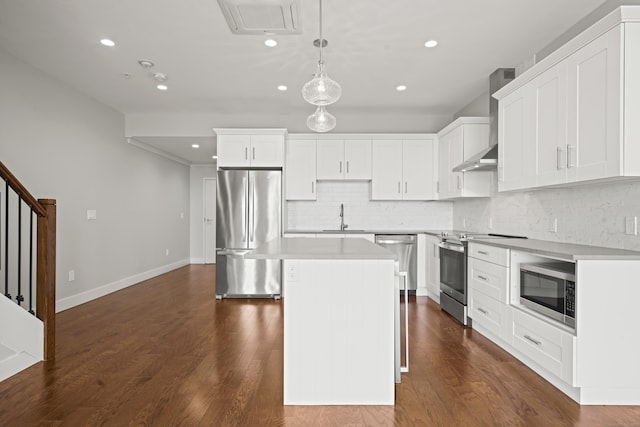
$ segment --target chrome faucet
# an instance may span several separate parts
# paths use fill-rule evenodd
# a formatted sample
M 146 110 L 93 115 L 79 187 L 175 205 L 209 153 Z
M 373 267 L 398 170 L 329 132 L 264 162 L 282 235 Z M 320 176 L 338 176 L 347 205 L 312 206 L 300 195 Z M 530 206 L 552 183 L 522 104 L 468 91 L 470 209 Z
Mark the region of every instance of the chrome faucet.
M 341 202 L 340 207 L 340 214 L 339 214 L 341 221 L 340 227 L 340 231 L 344 231 L 347 227 L 348 229 L 348 225 L 344 223 L 344 206 Z

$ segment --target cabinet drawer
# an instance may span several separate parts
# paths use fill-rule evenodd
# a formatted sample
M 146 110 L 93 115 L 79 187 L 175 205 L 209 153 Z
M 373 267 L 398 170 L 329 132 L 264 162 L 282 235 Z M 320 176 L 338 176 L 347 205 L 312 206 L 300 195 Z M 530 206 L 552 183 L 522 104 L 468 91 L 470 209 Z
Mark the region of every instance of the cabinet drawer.
M 573 385 L 574 377 L 573 372 L 574 362 L 575 336 L 517 309 L 513 309 L 513 346 L 541 366 L 566 382 Z
M 471 295 L 471 311 L 470 316 L 473 320 L 472 324 L 474 328 L 481 327 L 487 330 L 497 337 L 508 339 L 510 322 L 506 321 L 508 307 L 504 304 L 481 293 L 473 291 Z
M 492 298 L 505 304 L 509 303 L 509 296 L 508 292 L 509 286 L 509 268 L 499 265 L 469 257 L 468 274 L 468 281 L 469 285 L 475 292 L 478 291 Z
M 471 257 L 489 262 L 507 267 L 509 267 L 509 249 L 501 248 L 470 242 L 469 245 L 469 254 Z

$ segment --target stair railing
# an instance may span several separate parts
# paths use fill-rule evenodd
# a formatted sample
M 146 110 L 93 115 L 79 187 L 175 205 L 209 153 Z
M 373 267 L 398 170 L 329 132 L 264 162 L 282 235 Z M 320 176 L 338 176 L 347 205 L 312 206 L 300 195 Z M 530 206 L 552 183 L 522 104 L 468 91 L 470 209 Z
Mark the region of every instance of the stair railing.
M 35 199 L 12 173 L 0 161 L 0 176 L 5 182 L 4 189 L 0 188 L 0 193 L 4 200 L 4 210 L 0 209 L 0 232 L 0 252 L 3 256 L 2 263 L 4 286 L 4 295 L 22 307 L 24 303 L 28 305 L 25 309 L 42 321 L 44 326 L 44 360 L 51 360 L 55 359 L 55 329 L 56 219 L 56 199 Z M 33 305 L 33 287 L 34 273 L 36 278 L 35 312 Z M 22 210 L 24 204 L 29 210 L 28 220 Z M 37 217 L 36 234 L 34 237 L 34 217 Z M 15 298 L 11 295 L 12 290 L 16 292 Z M 34 252 L 36 258 L 34 267 L 33 261 Z M 25 284 L 28 294 L 24 295 Z M 28 227 L 28 237 L 24 236 Z

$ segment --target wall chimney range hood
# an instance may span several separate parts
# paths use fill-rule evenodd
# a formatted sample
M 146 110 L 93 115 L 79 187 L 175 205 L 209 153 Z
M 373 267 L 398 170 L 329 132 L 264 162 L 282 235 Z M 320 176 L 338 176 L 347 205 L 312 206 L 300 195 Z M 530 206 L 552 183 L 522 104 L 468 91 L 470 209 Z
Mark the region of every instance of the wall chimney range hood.
M 498 131 L 499 127 L 498 118 L 498 101 L 491 95 L 493 94 L 515 78 L 515 68 L 499 68 L 490 75 L 489 106 L 489 122 L 490 126 L 489 143 L 489 147 L 474 155 L 466 161 L 451 170 L 457 172 L 484 171 L 497 169 L 498 159 Z

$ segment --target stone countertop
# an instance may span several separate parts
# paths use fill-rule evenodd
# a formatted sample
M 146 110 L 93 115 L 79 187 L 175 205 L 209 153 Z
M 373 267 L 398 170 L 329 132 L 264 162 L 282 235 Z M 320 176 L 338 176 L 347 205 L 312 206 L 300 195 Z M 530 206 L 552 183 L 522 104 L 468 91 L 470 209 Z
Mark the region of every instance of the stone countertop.
M 522 251 L 567 261 L 574 262 L 581 260 L 640 260 L 640 252 L 628 250 L 585 245 L 556 242 L 532 239 L 474 239 L 469 243 L 477 243 L 514 250 Z
M 395 254 L 365 239 L 359 238 L 348 239 L 338 238 L 297 238 L 280 238 L 272 240 L 245 255 L 246 259 L 360 259 L 364 260 L 379 259 L 396 259 Z
M 284 232 L 284 234 L 392 234 L 396 235 L 409 234 L 427 234 L 436 236 L 440 236 L 443 231 L 451 234 L 459 231 L 456 230 L 405 230 L 371 230 L 351 229 L 347 229 L 343 231 L 337 230 L 289 230 Z

